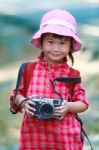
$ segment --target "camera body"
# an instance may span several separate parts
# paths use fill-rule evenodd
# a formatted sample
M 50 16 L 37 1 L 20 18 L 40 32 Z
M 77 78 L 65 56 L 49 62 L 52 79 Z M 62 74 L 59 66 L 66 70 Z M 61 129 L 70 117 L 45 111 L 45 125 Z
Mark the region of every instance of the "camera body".
M 58 118 L 54 116 L 54 108 L 57 107 L 61 106 L 61 100 L 48 98 L 33 97 L 31 97 L 30 100 L 34 102 L 35 102 L 36 106 L 35 104 L 36 111 L 35 112 L 35 116 L 39 117 L 37 118 L 40 119 L 45 119 L 56 118 Z

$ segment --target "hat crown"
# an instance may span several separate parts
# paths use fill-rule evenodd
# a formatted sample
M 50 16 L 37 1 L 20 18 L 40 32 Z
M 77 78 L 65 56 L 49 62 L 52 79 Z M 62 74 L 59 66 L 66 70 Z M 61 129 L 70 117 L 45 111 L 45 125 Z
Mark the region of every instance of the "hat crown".
M 49 20 L 55 20 L 59 20 L 63 22 L 64 21 L 65 22 L 69 22 L 67 23 L 71 24 L 71 27 L 72 25 L 74 29 L 77 34 L 77 24 L 75 19 L 69 12 L 65 10 L 56 9 L 51 11 L 50 11 L 44 15 L 42 19 L 41 20 L 41 25 L 39 26 L 42 26 L 45 22 L 49 22 Z M 57 25 L 57 21 L 56 22 Z

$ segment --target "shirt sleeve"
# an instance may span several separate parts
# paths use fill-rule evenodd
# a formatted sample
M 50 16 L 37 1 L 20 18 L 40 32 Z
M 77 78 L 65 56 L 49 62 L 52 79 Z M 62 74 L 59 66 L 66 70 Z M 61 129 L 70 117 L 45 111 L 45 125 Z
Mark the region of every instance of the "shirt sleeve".
M 83 83 L 78 83 L 74 86 L 72 94 L 72 101 L 79 101 L 86 104 L 88 106 L 89 105 L 88 102 L 85 90 L 82 84 Z
M 73 102 L 78 101 L 79 101 L 86 104 L 87 108 L 89 104 L 88 105 L 88 100 L 86 94 L 86 92 L 82 83 L 82 80 L 81 82 L 74 84 L 71 89 L 71 95 L 72 101 L 75 101 Z M 71 76 L 74 77 L 80 77 L 80 72 L 77 70 L 71 68 Z

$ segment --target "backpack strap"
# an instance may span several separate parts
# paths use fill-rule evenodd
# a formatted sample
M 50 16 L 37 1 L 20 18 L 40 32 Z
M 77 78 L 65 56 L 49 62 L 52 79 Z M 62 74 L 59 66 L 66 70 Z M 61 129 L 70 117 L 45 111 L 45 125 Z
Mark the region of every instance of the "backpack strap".
M 21 64 L 21 65 L 19 69 L 18 76 L 16 84 L 15 93 L 14 99 L 15 99 L 18 93 L 18 91 L 20 83 L 22 76 L 23 73 L 26 66 L 26 63 L 25 63 Z
M 28 62 L 25 67 L 24 70 L 23 76 L 24 86 L 24 94 L 26 98 L 27 93 L 30 83 L 33 71 L 34 71 L 35 66 L 37 62 Z
M 16 85 L 15 91 L 14 89 L 15 94 L 12 101 L 11 100 L 11 104 L 10 111 L 13 113 L 11 114 L 16 114 L 18 112 L 16 111 L 18 106 L 15 104 L 15 100 L 18 93 L 20 83 L 22 75 L 24 71 L 24 69 L 26 65 L 26 63 L 25 63 L 21 64 L 21 65 L 19 69 L 18 74 Z
M 15 103 L 15 100 L 18 93 L 20 82 L 23 74 L 24 88 L 23 92 L 24 91 L 23 93 L 25 97 L 27 93 L 27 92 L 31 79 L 34 68 L 36 64 L 36 62 L 27 62 L 29 63 L 24 63 L 20 66 L 18 74 L 18 76 L 16 84 L 16 89 L 13 91 L 15 91 L 15 95 L 11 104 L 10 111 L 13 113 L 11 114 L 16 114 L 20 109 L 22 103 L 27 100 L 26 98 L 24 101 L 23 100 L 19 106 L 18 107 Z

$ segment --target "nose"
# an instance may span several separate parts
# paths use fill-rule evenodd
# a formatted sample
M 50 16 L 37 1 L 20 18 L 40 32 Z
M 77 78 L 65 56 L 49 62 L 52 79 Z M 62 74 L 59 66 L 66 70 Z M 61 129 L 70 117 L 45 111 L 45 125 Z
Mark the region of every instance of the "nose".
M 53 46 L 53 51 L 59 51 L 59 44 L 55 43 Z

